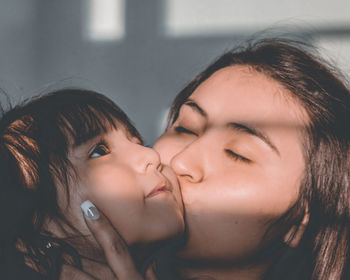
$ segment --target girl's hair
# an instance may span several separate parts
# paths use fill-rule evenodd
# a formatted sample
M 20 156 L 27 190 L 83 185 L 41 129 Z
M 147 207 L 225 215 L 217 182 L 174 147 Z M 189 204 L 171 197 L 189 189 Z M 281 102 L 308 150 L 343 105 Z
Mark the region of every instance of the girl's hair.
M 0 228 L 0 270 L 5 279 L 20 279 L 15 276 L 20 267 L 25 268 L 25 263 L 50 279 L 58 279 L 64 255 L 76 265 L 80 266 L 80 259 L 73 247 L 63 240 L 54 237 L 49 232 L 45 232 L 43 226 L 46 221 L 53 220 L 64 229 L 70 228 L 72 232 L 80 233 L 66 220 L 63 209 L 58 208 L 57 197 L 57 188 L 63 186 L 63 190 L 69 200 L 69 179 L 76 179 L 74 169 L 67 157 L 69 149 L 119 126 L 124 126 L 130 135 L 141 139 L 141 137 L 124 112 L 108 98 L 98 93 L 90 91 L 77 89 L 65 89 L 34 98 L 10 109 L 0 118 L 0 211 L 2 215 L 2 224 Z M 60 181 L 59 187 L 54 183 Z
M 197 87 L 217 71 L 225 67 L 237 65 L 245 65 L 272 78 L 280 83 L 290 92 L 290 96 L 305 108 L 310 120 L 305 130 L 304 154 L 306 165 L 298 199 L 294 206 L 277 221 L 273 225 L 283 223 L 288 225 L 299 224 L 307 211 L 309 215 L 309 222 L 301 241 L 296 249 L 284 248 L 278 262 L 273 265 L 266 275 L 266 279 L 316 279 L 320 280 L 339 279 L 348 279 L 349 255 L 350 188 L 349 183 L 350 161 L 349 145 L 350 95 L 348 89 L 341 80 L 339 72 L 334 68 L 314 54 L 314 48 L 303 43 L 289 40 L 272 38 L 248 43 L 245 47 L 235 49 L 224 54 L 220 57 L 192 81 L 178 94 L 173 103 L 168 120 L 168 128 L 176 121 L 180 108 Z

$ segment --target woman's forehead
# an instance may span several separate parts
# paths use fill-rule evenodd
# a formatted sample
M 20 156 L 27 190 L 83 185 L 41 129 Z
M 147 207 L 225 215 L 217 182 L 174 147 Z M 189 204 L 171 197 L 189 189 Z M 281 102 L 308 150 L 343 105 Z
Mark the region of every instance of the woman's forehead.
M 245 66 L 234 66 L 224 68 L 216 72 L 198 87 L 188 99 L 196 105 L 206 113 L 214 116 L 218 115 L 224 117 L 245 118 L 252 121 L 260 121 L 269 118 L 279 120 L 281 116 L 285 121 L 298 122 L 306 117 L 306 113 L 302 106 L 291 97 L 292 93 L 287 90 L 278 82 L 262 73 L 253 70 L 249 67 Z M 188 101 L 183 106 L 189 103 Z
M 289 149 L 286 144 L 293 145 L 294 141 L 297 146 L 301 147 L 305 134 L 301 132 L 305 129 L 308 122 L 307 114 L 302 106 L 291 97 L 291 93 L 277 82 L 263 74 L 250 70 L 246 67 L 235 67 L 224 68 L 206 81 L 196 90 L 182 106 L 180 113 L 180 121 L 183 116 L 189 116 L 194 121 L 198 120 L 204 123 L 209 128 L 224 127 L 231 131 L 234 131 L 229 128 L 246 127 L 245 131 L 259 131 L 254 135 L 264 135 L 263 139 L 268 139 L 267 143 L 281 151 Z

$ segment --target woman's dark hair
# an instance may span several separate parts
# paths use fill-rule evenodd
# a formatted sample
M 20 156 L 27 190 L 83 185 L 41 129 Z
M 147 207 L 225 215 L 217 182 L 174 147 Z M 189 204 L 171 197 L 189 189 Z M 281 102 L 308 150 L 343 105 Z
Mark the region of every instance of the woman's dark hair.
M 63 209 L 58 208 L 57 197 L 57 181 L 61 182 L 68 199 L 69 187 L 68 182 L 72 179 L 76 179 L 74 169 L 67 157 L 70 148 L 79 145 L 92 138 L 107 132 L 111 129 L 124 126 L 130 135 L 141 139 L 141 137 L 124 112 L 108 98 L 98 93 L 90 91 L 77 89 L 64 89 L 32 99 L 10 109 L 1 116 L 0 123 L 0 210 L 2 214 L 2 222 L 0 230 L 0 272 L 2 279 L 21 279 L 15 275 L 27 264 L 48 279 L 58 279 L 62 264 L 68 259 L 75 265 L 80 266 L 80 259 L 74 248 L 62 239 L 54 238 L 51 233 L 44 230 L 44 223 L 53 220 L 64 229 L 70 228 L 72 232 L 80 233 L 66 220 Z
M 350 210 L 350 188 L 349 184 L 350 160 L 350 130 L 349 126 L 350 116 L 350 96 L 348 88 L 341 79 L 338 71 L 318 56 L 312 47 L 300 42 L 274 38 L 250 42 L 244 47 L 235 49 L 224 54 L 201 73 L 178 94 L 173 103 L 168 120 L 168 128 L 176 121 L 180 108 L 199 85 L 217 71 L 223 68 L 238 65 L 246 66 L 277 81 L 289 91 L 291 97 L 304 107 L 310 120 L 305 129 L 304 155 L 306 164 L 304 176 L 301 182 L 299 197 L 294 206 L 274 224 L 284 223 L 290 226 L 300 223 L 306 212 L 310 214 L 308 225 L 298 246 L 293 250 L 286 245 L 277 261 L 266 274 L 266 279 L 316 279 L 320 280 L 339 279 L 350 279 L 348 273 L 349 266 Z

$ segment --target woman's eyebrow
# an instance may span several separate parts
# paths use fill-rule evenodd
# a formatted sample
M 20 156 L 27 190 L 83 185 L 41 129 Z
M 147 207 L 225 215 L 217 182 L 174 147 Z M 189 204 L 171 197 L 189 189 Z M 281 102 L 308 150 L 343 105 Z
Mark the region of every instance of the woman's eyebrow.
M 261 140 L 266 144 L 279 156 L 280 156 L 280 152 L 267 135 L 265 134 L 257 128 L 246 124 L 239 123 L 233 122 L 231 122 L 227 124 L 227 128 L 228 127 L 236 131 L 240 131 L 259 138 Z
M 248 134 L 257 137 L 270 147 L 278 156 L 280 156 L 280 152 L 267 135 L 258 129 L 258 128 L 245 124 L 233 122 L 231 122 L 227 124 L 228 127 L 232 129 L 247 133 Z M 197 103 L 190 99 L 189 99 L 183 104 L 190 107 L 195 111 L 199 113 L 199 114 L 207 119 L 208 117 L 207 113 L 200 107 Z
M 199 114 L 207 119 L 208 117 L 207 113 L 196 103 L 192 100 L 190 99 L 188 100 L 183 104 L 186 105 L 190 107 L 195 111 L 199 113 Z

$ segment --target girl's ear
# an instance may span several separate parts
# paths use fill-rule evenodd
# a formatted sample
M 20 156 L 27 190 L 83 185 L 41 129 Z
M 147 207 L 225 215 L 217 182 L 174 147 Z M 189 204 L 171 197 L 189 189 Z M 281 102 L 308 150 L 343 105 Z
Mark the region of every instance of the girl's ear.
M 303 219 L 299 225 L 293 225 L 290 229 L 285 235 L 283 239 L 284 243 L 286 243 L 289 247 L 294 248 L 296 248 L 299 244 L 302 237 L 309 222 L 309 216 L 310 218 L 308 206 L 306 208 L 305 213 Z

